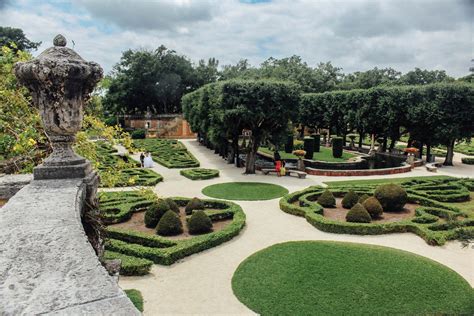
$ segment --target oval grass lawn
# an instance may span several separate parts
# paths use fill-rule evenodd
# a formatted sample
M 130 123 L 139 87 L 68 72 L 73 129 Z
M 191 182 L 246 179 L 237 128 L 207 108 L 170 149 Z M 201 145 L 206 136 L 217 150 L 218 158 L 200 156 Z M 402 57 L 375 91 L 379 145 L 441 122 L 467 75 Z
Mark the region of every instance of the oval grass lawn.
M 251 182 L 231 182 L 225 183 L 216 184 L 205 187 L 201 192 L 209 197 L 232 200 L 246 200 L 250 201 L 257 200 L 266 200 L 278 198 L 288 193 L 287 189 L 281 186 L 267 183 Z
M 450 269 L 429 259 L 403 251 L 377 246 L 336 242 L 304 241 L 278 244 L 257 252 L 242 262 L 234 274 L 232 284 L 234 293 L 241 302 L 257 313 L 267 315 L 379 315 L 474 314 L 474 291 L 465 279 Z

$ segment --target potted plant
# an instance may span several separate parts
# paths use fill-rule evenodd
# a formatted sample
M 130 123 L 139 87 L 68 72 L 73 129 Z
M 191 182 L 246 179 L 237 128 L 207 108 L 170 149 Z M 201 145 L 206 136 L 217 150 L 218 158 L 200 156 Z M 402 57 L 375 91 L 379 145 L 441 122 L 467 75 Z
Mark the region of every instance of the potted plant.
M 304 162 L 302 158 L 306 155 L 306 151 L 302 150 L 296 150 L 292 152 L 294 153 L 293 154 L 298 157 L 297 165 L 297 169 L 304 172 L 305 168 Z

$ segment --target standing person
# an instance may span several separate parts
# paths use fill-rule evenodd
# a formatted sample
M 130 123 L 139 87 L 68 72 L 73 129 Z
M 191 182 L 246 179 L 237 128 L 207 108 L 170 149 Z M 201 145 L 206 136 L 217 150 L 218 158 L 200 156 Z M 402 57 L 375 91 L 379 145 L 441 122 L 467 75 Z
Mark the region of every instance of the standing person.
M 286 166 L 285 160 L 282 160 L 281 162 L 280 175 L 282 176 L 286 176 L 286 171 L 285 164 Z
M 153 161 L 150 153 L 148 151 L 145 155 L 144 162 L 144 167 L 147 168 L 152 168 L 153 166 Z
M 281 168 L 281 157 L 278 151 L 274 151 L 274 155 L 275 167 L 277 174 L 278 178 L 280 176 Z
M 143 152 L 140 154 L 140 159 L 142 169 L 144 166 L 144 162 L 145 156 Z

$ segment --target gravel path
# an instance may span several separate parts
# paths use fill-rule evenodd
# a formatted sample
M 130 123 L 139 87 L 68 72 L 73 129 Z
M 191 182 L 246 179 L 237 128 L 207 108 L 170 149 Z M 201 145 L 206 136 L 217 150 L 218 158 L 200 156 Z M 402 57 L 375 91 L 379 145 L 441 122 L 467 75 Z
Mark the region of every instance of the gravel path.
M 461 275 L 474 287 L 474 249 L 462 248 L 459 242 L 451 242 L 441 248 L 427 245 L 423 239 L 411 233 L 370 236 L 362 236 L 325 233 L 311 226 L 305 219 L 284 213 L 279 208 L 277 199 L 265 201 L 237 201 L 247 215 L 247 225 L 238 237 L 219 246 L 185 258 L 170 266 L 154 265 L 150 274 L 142 277 L 121 277 L 120 284 L 124 289 L 134 288 L 140 290 L 144 297 L 145 315 L 170 314 L 253 314 L 250 310 L 238 301 L 232 293 L 231 278 L 238 265 L 246 258 L 257 251 L 277 243 L 298 240 L 332 240 L 381 245 L 404 250 L 424 256 L 446 265 Z M 206 197 L 200 192 L 205 186 L 216 183 L 235 181 L 249 181 L 275 183 L 284 186 L 291 192 L 330 180 L 338 180 L 380 178 L 382 176 L 362 177 L 324 177 L 308 176 L 307 180 L 290 177 L 279 178 L 275 176 L 251 175 L 242 175 L 243 169 L 236 168 L 193 140 L 182 140 L 201 163 L 201 167 L 221 170 L 221 177 L 208 180 L 192 181 L 180 175 L 178 169 L 168 169 L 156 163 L 153 169 L 164 176 L 164 182 L 158 184 L 154 190 L 158 195 L 169 196 Z M 461 175 L 474 177 L 474 170 L 461 168 L 457 166 L 443 169 L 438 174 Z M 390 177 L 427 176 L 434 175 L 421 167 L 409 173 L 394 175 Z

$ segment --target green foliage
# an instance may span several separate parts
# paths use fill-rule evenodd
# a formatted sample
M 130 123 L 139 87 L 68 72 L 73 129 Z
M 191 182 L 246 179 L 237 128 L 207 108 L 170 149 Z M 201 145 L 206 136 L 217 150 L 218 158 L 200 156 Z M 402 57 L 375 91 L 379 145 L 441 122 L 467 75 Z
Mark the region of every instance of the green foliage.
M 158 199 L 158 200 L 149 206 L 146 211 L 145 214 L 144 218 L 145 226 L 149 228 L 155 228 L 160 221 L 164 214 L 170 210 L 170 206 L 169 205 L 166 201 L 162 199 Z
M 185 208 L 185 213 L 188 215 L 192 214 L 194 210 L 200 210 L 204 209 L 204 204 L 199 198 L 195 197 L 188 202 Z
M 168 205 L 170 210 L 174 211 L 174 212 L 179 214 L 179 207 L 177 203 L 172 199 L 170 198 L 166 198 L 165 201 Z
M 367 211 L 373 219 L 379 218 L 382 215 L 383 211 L 382 205 L 380 203 L 375 197 L 369 197 L 363 202 L 363 206 Z
M 370 196 L 366 194 L 362 194 L 364 195 L 361 195 L 358 201 L 358 203 L 359 203 L 363 204 L 365 200 L 367 200 Z
M 180 171 L 180 174 L 189 179 L 194 180 L 202 180 L 214 178 L 219 176 L 219 170 L 213 169 L 198 168 L 195 168 L 191 169 L 185 169 Z
M 111 251 L 105 251 L 104 258 L 108 260 L 115 259 L 121 259 L 120 275 L 127 276 L 138 276 L 145 275 L 149 273 L 153 262 L 147 259 L 140 258 L 129 256 L 119 253 Z
M 359 200 L 359 196 L 353 190 L 349 190 L 348 193 L 345 194 L 342 200 L 342 206 L 347 209 L 351 209 L 355 204 L 360 203 Z
M 318 197 L 317 201 L 321 206 L 329 208 L 335 207 L 336 203 L 336 202 L 335 198 L 332 192 L 328 190 L 326 190 Z
M 297 241 L 277 244 L 257 252 L 240 263 L 232 278 L 232 289 L 237 298 L 255 313 L 261 315 L 442 315 L 472 315 L 474 311 L 472 287 L 465 279 L 451 269 L 430 259 L 407 252 L 391 248 L 354 243 L 346 243 L 330 241 Z M 351 224 L 355 225 L 371 225 L 369 224 Z
M 212 229 L 212 222 L 210 218 L 204 211 L 200 210 L 199 210 L 195 212 L 194 212 L 189 219 L 188 224 L 189 233 L 192 234 L 201 234 L 210 232 Z
M 355 155 L 347 152 L 343 152 L 342 158 L 334 158 L 332 154 L 332 149 L 325 147 L 321 147 L 319 152 L 314 152 L 312 159 L 315 160 L 329 162 L 344 162 L 351 158 L 355 157 Z M 298 157 L 292 153 L 280 152 L 282 159 L 298 159 Z M 266 147 L 260 147 L 258 151 L 268 155 L 272 155 L 272 151 Z M 295 150 L 298 149 L 303 149 L 303 144 L 298 141 L 295 141 L 295 147 L 294 145 Z
M 337 158 L 341 158 L 343 154 L 343 139 L 340 137 L 333 137 L 332 140 L 332 149 L 333 157 Z
M 151 153 L 153 160 L 168 168 L 182 168 L 197 167 L 199 166 L 199 162 L 186 148 L 182 143 L 176 140 L 160 139 L 143 139 L 141 140 L 134 140 L 133 143 L 135 147 Z
M 416 234 L 432 245 L 443 245 L 446 241 L 457 239 L 467 231 L 471 230 L 474 223 L 474 214 L 472 202 L 455 202 L 466 190 L 474 191 L 474 182 L 470 179 L 462 179 L 443 176 L 426 177 L 390 178 L 371 180 L 336 181 L 332 186 L 330 181 L 329 189 L 338 195 L 343 195 L 351 189 L 360 195 L 364 194 L 371 195 L 380 184 L 394 182 L 399 184 L 408 192 L 408 202 L 419 204 L 415 211 L 415 217 L 395 222 L 376 223 L 354 223 L 332 220 L 324 216 L 324 208 L 316 202 L 318 197 L 327 189 L 316 186 L 287 195 L 280 200 L 280 208 L 285 212 L 298 216 L 305 217 L 308 222 L 320 230 L 333 233 L 369 235 L 374 235 L 392 233 L 410 232 Z M 431 216 L 447 221 L 451 224 L 442 223 L 444 221 L 433 221 Z M 440 202 L 447 197 L 454 202 Z M 443 194 L 448 191 L 455 191 L 460 193 Z
M 203 189 L 202 193 L 211 197 L 232 200 L 244 200 L 249 201 L 274 199 L 282 196 L 288 193 L 287 189 L 281 186 L 267 183 L 251 182 L 231 182 L 227 183 L 221 183 L 208 186 Z
M 183 96 L 182 101 L 184 115 L 194 131 L 217 147 L 227 145 L 227 140 L 229 136 L 234 138 L 239 135 L 244 128 L 252 132 L 247 152 L 246 167 L 246 173 L 256 173 L 254 164 L 258 147 L 263 141 L 273 138 L 273 135 L 279 135 L 287 132 L 289 120 L 296 118 L 297 114 L 295 108 L 299 101 L 299 89 L 295 84 L 287 82 L 270 80 L 230 80 L 207 85 L 189 94 Z
M 124 291 L 129 299 L 130 299 L 135 307 L 141 312 L 143 312 L 144 308 L 143 307 L 143 299 L 142 295 L 140 291 L 135 289 L 127 289 L 129 290 L 124 290 Z
M 352 207 L 346 215 L 346 220 L 347 222 L 366 223 L 370 223 L 371 221 L 371 217 L 367 210 L 366 210 L 362 204 L 358 203 Z
M 379 201 L 382 206 L 383 210 L 387 212 L 398 212 L 403 210 L 404 206 L 407 202 L 408 197 L 407 196 L 407 192 L 400 185 L 394 184 L 383 184 L 378 186 L 374 192 L 374 197 Z
M 230 224 L 227 225 L 221 230 L 201 235 L 188 239 L 172 240 L 156 235 L 151 235 L 144 233 L 116 228 L 108 227 L 107 232 L 108 239 L 106 243 L 106 249 L 112 251 L 117 252 L 131 256 L 149 259 L 158 264 L 169 265 L 186 256 L 211 248 L 231 239 L 238 234 L 245 224 L 245 215 L 240 207 L 236 204 L 226 201 L 208 200 L 204 200 L 207 208 L 212 209 L 206 212 L 212 220 L 231 220 Z M 144 195 L 135 191 L 133 192 L 106 192 L 115 194 L 112 196 L 108 196 L 109 199 L 113 198 L 116 203 L 126 203 L 133 209 L 137 209 L 132 198 L 135 194 L 142 197 Z M 184 206 L 188 203 L 189 199 L 185 198 L 172 198 L 178 205 Z
M 461 160 L 463 164 L 474 165 L 474 157 L 465 157 L 461 158 Z
M 25 35 L 22 29 L 9 27 L 4 27 L 0 26 L 0 47 L 6 46 L 10 49 L 12 49 L 15 53 L 19 51 L 25 51 L 36 50 L 41 44 L 41 42 L 33 42 L 28 39 Z
M 198 65 L 199 70 L 194 69 L 189 59 L 163 46 L 152 51 L 144 50 L 128 50 L 124 52 L 119 63 L 114 66 L 114 75 L 111 80 L 104 102 L 107 110 L 112 113 L 126 112 L 133 113 L 137 107 L 139 112 L 144 113 L 148 108 L 155 113 L 180 113 L 180 100 L 182 95 L 195 89 L 203 84 L 213 81 L 215 78 L 206 78 L 207 69 L 214 70 L 217 66 L 217 61 L 211 62 L 207 65 Z
M 183 231 L 182 224 L 180 219 L 178 215 L 174 212 L 170 210 L 168 210 L 160 219 L 156 228 L 157 234 L 161 235 L 162 236 L 172 236 L 181 234 Z
M 132 139 L 145 139 L 146 137 L 146 130 L 144 129 L 136 129 L 132 131 L 131 136 Z

